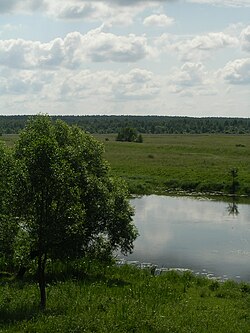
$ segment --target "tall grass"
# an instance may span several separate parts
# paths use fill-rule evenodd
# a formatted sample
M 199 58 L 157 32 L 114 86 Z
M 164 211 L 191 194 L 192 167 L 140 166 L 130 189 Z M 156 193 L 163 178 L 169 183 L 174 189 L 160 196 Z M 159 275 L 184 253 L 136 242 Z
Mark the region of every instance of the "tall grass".
M 59 281 L 52 283 L 47 287 L 48 297 L 48 305 L 45 312 L 39 312 L 37 286 L 31 283 L 21 285 L 10 283 L 2 284 L 0 288 L 1 295 L 0 304 L 0 332 L 6 332 L 120 332 L 172 332 L 184 333 L 196 332 L 233 333 L 250 331 L 250 287 L 246 284 L 237 284 L 233 282 L 221 283 L 193 276 L 189 273 L 179 274 L 175 272 L 170 272 L 160 276 L 152 276 L 149 272 L 126 266 L 121 268 L 111 267 L 103 274 L 94 274 L 91 279 L 79 279 Z

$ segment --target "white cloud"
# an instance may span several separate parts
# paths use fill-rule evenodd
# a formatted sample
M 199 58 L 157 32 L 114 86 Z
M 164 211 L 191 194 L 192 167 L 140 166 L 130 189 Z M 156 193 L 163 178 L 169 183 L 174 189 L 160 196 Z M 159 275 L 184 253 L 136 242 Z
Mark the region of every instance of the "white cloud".
M 69 3 L 59 7 L 57 13 L 55 13 L 59 18 L 66 19 L 78 19 L 82 18 L 91 17 L 97 10 L 97 6 L 93 3 L 88 3 L 72 4 Z
M 87 61 L 100 62 L 135 62 L 144 58 L 150 53 L 150 49 L 147 43 L 146 37 L 132 34 L 125 36 L 120 36 L 110 33 L 104 33 L 100 27 L 83 35 L 78 32 L 74 32 L 67 34 L 65 38 L 57 38 L 47 43 L 28 41 L 20 39 L 0 40 L 0 65 L 15 68 L 30 69 L 40 67 L 46 68 L 50 67 L 63 66 L 69 68 L 76 68 L 82 65 Z
M 36 72 L 25 70 L 2 70 L 0 77 L 0 95 L 17 95 L 36 94 L 42 92 L 42 91 L 46 85 L 53 81 L 54 74 L 50 72 L 46 72 L 36 71 Z
M 208 88 L 211 83 L 210 76 L 201 63 L 192 63 L 188 62 L 183 64 L 180 69 L 176 69 L 173 73 L 169 78 L 169 87 L 171 92 L 177 93 L 181 93 L 185 92 L 185 94 L 189 93 L 204 94 L 208 94 L 209 90 Z M 195 86 L 195 90 L 193 89 Z
M 142 36 L 137 36 L 133 34 L 129 34 L 128 36 L 118 36 L 111 33 L 106 33 L 97 29 L 91 31 L 83 37 L 83 48 L 88 50 L 85 51 L 87 57 L 93 61 L 100 62 L 106 61 L 123 62 L 135 62 L 142 59 L 146 57 L 150 52 L 146 37 Z
M 228 47 L 237 47 L 239 44 L 239 39 L 223 32 L 218 32 L 216 33 L 209 33 L 205 35 L 198 35 L 194 37 L 189 37 L 175 36 L 167 34 L 161 35 L 156 41 L 156 46 L 161 48 L 164 52 L 176 52 L 182 60 L 187 61 L 199 61 L 205 58 L 209 57 L 211 52 Z
M 159 84 L 151 72 L 137 68 L 136 68 L 125 74 L 121 74 L 113 71 L 104 71 L 92 72 L 88 70 L 84 70 L 77 73 L 70 73 L 60 82 L 60 94 L 62 99 L 71 99 L 100 98 L 107 100 L 107 99 L 126 100 L 136 100 L 154 98 L 159 92 Z
M 30 70 L 5 69 L 0 72 L 0 97 L 11 95 L 15 98 L 26 100 L 36 98 L 38 104 L 43 101 L 52 102 L 59 102 L 76 103 L 85 100 L 97 100 L 105 102 L 120 101 L 136 101 L 147 100 L 156 98 L 160 92 L 160 85 L 158 79 L 154 76 L 152 72 L 139 68 L 135 68 L 126 73 L 121 73 L 113 71 L 92 71 L 88 70 L 74 71 L 63 69 L 54 72 L 50 71 L 40 70 L 28 71 Z
M 71 100 L 90 98 L 88 97 L 94 96 L 98 99 L 102 94 L 107 96 L 111 94 L 112 78 L 112 72 L 108 71 L 104 71 L 92 72 L 89 70 L 83 70 L 76 73 L 69 72 L 63 75 L 58 75 L 59 98 L 64 99 Z
M 47 12 L 50 16 L 66 20 L 82 20 L 82 19 L 90 21 L 103 22 L 111 24 L 125 25 L 129 25 L 133 23 L 135 17 L 139 14 L 150 8 L 159 6 L 159 1 L 101 1 L 67 0 L 54 0 L 47 2 Z
M 249 112 L 249 74 L 250 28 L 247 16 L 250 4 L 250 0 L 93 0 L 0 0 L 0 13 L 2 20 L 0 27 L 0 108 L 7 113 L 38 112 L 46 109 L 50 113 L 62 112 L 80 114 L 88 113 L 165 114 L 210 115 L 212 108 L 215 115 L 234 115 L 236 110 L 240 109 L 241 114 L 247 116 Z M 159 36 L 160 28 L 167 32 L 170 25 L 172 33 Z M 100 28 L 89 31 L 94 25 Z M 166 2 L 171 2 L 171 6 L 167 6 Z
M 222 77 L 225 81 L 231 84 L 237 85 L 245 85 L 250 84 L 250 58 L 245 58 L 241 59 L 237 59 L 233 61 L 228 62 L 224 68 L 218 72 L 218 75 Z
M 246 28 L 242 30 L 240 37 L 242 45 L 242 49 L 246 51 L 250 52 L 250 26 L 246 27 Z
M 117 78 L 115 83 L 113 87 L 113 91 L 116 98 L 121 99 L 141 99 L 152 98 L 159 94 L 160 89 L 160 85 L 153 77 L 153 73 L 149 71 L 137 68 L 132 70 L 128 74 L 121 75 Z
M 118 7 L 122 11 L 122 15 L 126 15 L 125 11 L 129 12 L 131 15 L 135 16 L 138 10 L 141 11 L 147 8 L 169 2 L 180 2 L 177 0 L 91 0 L 52 0 L 54 1 L 46 0 L 1 0 L 0 5 L 0 14 L 9 13 L 30 12 L 30 13 L 38 10 L 49 13 L 61 18 L 74 19 L 85 18 L 87 14 L 91 14 L 92 18 L 96 17 L 97 20 L 98 14 L 102 17 L 107 8 L 110 10 L 110 17 L 113 16 L 114 12 L 119 16 L 119 12 Z M 250 0 L 182 0 L 188 3 L 206 4 L 218 6 L 241 7 L 250 7 Z M 104 11 L 100 10 L 101 6 Z M 132 15 L 134 11 L 135 15 Z
M 0 5 L 0 14 L 9 13 L 31 13 L 39 10 L 39 12 L 52 17 L 65 20 L 84 20 L 100 22 L 122 25 L 128 25 L 133 23 L 135 17 L 147 9 L 151 8 L 158 7 L 160 3 L 168 2 L 168 0 L 151 0 L 147 1 L 137 0 L 125 0 L 127 1 L 119 0 L 73 0 L 52 0 L 54 1 L 46 0 L 1 0 Z
M 174 22 L 174 18 L 168 16 L 163 14 L 156 14 L 148 16 L 144 19 L 143 24 L 146 26 L 152 26 L 163 27 L 167 27 L 173 24 Z

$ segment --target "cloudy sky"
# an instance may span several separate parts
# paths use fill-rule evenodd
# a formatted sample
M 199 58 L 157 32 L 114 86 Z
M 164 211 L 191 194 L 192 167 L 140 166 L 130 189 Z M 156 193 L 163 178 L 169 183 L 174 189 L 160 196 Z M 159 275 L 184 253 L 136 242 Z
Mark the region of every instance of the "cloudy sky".
M 101 1 L 73 0 L 0 0 L 0 114 L 31 114 L 42 113 L 71 115 L 97 114 L 166 115 L 250 117 L 250 0 L 105 0 Z

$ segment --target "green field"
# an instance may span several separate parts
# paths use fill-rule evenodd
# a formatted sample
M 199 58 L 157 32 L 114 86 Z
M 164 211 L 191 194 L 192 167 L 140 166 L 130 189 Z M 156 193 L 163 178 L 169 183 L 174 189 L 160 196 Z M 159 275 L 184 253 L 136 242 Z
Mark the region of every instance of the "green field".
M 146 271 L 124 266 L 120 268 L 111 267 L 102 273 L 92 268 L 92 274 L 83 274 L 73 279 L 53 280 L 48 283 L 47 290 L 48 298 L 47 309 L 43 312 L 39 310 L 39 292 L 36 284 L 31 282 L 1 281 L 0 288 L 0 332 L 16 333 L 21 332 L 47 333 L 51 332 L 80 333 L 86 332 L 113 333 L 144 333 L 148 332 L 163 333 L 246 333 L 250 331 L 250 286 L 244 283 L 239 284 L 229 281 L 222 283 L 200 277 L 195 277 L 188 273 L 181 275 L 175 272 L 171 272 L 158 276 L 153 276 Z
M 197 192 L 229 192 L 232 181 L 230 170 L 233 168 L 238 168 L 239 194 L 250 195 L 250 136 L 246 135 L 143 135 L 144 141 L 141 145 L 137 143 L 115 142 L 115 136 L 109 135 L 98 136 L 96 137 L 104 143 L 106 152 L 105 156 L 112 166 L 113 174 L 122 177 L 128 182 L 131 192 L 139 194 L 162 193 L 166 193 L 172 190 L 194 191 Z
M 233 168 L 238 168 L 238 194 L 250 196 L 250 135 L 244 135 L 147 135 L 143 135 L 144 143 L 137 143 L 119 142 L 115 141 L 115 135 L 95 135 L 97 139 L 104 143 L 105 147 L 105 157 L 111 165 L 113 175 L 122 177 L 127 181 L 131 193 L 134 194 L 170 193 L 174 191 L 210 193 L 229 193 L 232 182 L 232 178 L 229 171 Z M 18 136 L 13 135 L 6 135 L 1 137 L 11 147 Z

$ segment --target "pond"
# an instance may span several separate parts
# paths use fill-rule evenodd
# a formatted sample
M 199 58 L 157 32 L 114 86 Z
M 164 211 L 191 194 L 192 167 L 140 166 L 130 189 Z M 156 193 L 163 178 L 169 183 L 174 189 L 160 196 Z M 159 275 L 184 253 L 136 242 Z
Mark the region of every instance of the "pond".
M 218 277 L 224 280 L 227 279 L 250 281 L 250 205 L 230 203 L 205 199 L 196 199 L 188 197 L 173 197 L 152 195 L 134 199 L 131 202 L 135 209 L 134 221 L 139 231 L 140 235 L 134 243 L 134 252 L 126 258 L 129 260 L 136 260 L 140 262 L 148 262 L 158 265 L 158 267 L 175 268 L 187 268 L 193 270 L 195 273 Z

